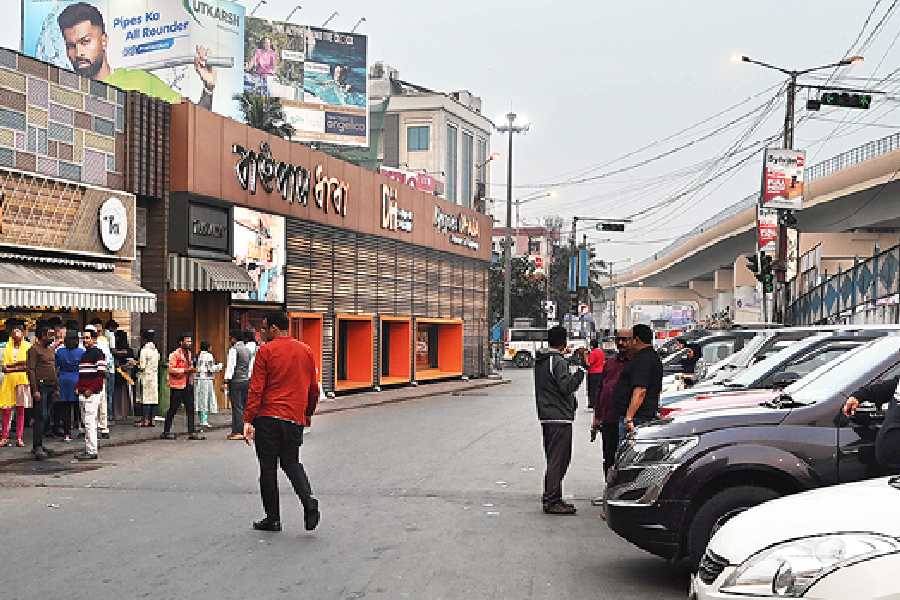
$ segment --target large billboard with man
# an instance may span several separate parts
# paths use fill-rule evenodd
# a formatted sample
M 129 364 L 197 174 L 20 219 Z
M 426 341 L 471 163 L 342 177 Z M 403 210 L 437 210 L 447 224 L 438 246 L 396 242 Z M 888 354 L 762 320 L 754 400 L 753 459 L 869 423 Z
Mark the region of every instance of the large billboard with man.
M 170 102 L 177 102 L 184 98 L 221 114 L 242 119 L 233 96 L 243 91 L 244 36 L 245 8 L 236 2 L 221 0 L 23 0 L 23 52 L 30 56 L 127 90 L 137 90 Z
M 248 17 L 246 28 L 244 90 L 253 94 L 280 98 L 287 119 L 297 130 L 293 140 L 362 146 L 368 145 L 367 36 Z

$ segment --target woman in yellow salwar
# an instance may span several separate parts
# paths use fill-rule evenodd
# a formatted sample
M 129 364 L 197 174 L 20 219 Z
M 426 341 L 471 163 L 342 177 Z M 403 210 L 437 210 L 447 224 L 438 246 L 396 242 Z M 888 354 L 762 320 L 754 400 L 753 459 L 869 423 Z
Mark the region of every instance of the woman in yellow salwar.
M 3 380 L 0 386 L 0 410 L 2 410 L 2 435 L 0 435 L 0 447 L 10 446 L 9 433 L 13 408 L 16 413 L 16 428 L 17 446 L 24 447 L 23 439 L 25 410 L 32 407 L 32 400 L 26 370 L 26 355 L 31 344 L 24 337 L 24 323 L 20 322 L 11 323 L 9 340 L 2 352 L 2 364 Z

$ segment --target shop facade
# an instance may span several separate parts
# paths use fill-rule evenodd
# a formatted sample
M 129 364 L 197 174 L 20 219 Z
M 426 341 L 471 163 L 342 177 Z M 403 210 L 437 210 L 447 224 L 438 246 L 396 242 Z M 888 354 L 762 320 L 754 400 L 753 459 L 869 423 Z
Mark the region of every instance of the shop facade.
M 125 191 L 125 93 L 4 49 L 0 53 L 0 81 L 4 90 L 0 97 L 0 321 L 15 318 L 24 320 L 30 327 L 39 319 L 55 316 L 83 324 L 93 318 L 114 319 L 128 332 L 140 314 L 157 310 L 157 297 L 140 286 L 139 248 L 143 242 L 135 196 Z
M 228 328 L 255 326 L 266 308 L 285 308 L 291 316 L 291 334 L 307 342 L 316 354 L 324 389 L 329 392 L 360 390 L 466 375 L 476 377 L 487 374 L 487 304 L 490 225 L 486 216 L 451 204 L 299 144 L 291 143 L 188 104 L 172 106 L 168 317 L 170 337 L 175 330 L 193 324 L 195 335 L 222 349 L 217 355 L 223 357 Z

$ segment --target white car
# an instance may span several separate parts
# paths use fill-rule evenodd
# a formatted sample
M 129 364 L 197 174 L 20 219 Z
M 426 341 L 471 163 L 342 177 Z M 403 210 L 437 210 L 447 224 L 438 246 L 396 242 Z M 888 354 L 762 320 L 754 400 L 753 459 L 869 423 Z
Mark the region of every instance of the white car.
M 727 521 L 711 539 L 698 571 L 691 579 L 690 600 L 782 598 L 809 598 L 821 600 L 867 599 L 900 600 L 900 477 L 883 477 L 877 479 L 823 488 L 774 500 L 748 510 Z

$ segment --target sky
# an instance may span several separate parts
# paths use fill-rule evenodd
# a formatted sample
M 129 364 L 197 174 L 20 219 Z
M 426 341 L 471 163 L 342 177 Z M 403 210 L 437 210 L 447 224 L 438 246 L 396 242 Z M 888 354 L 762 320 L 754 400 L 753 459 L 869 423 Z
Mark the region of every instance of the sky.
M 511 110 L 531 121 L 530 131 L 514 139 L 513 198 L 521 200 L 521 224 L 538 224 L 545 216 L 561 216 L 569 226 L 572 216 L 615 219 L 636 216 L 623 233 L 601 233 L 585 228 L 600 257 L 624 267 L 681 238 L 699 223 L 758 189 L 762 140 L 781 131 L 784 115 L 784 97 L 775 98 L 782 74 L 732 60 L 736 53 L 795 69 L 830 63 L 863 49 L 866 61 L 840 71 L 836 84 L 878 88 L 900 96 L 900 74 L 879 82 L 900 66 L 900 3 L 896 0 L 756 0 L 752 2 L 696 0 L 633 0 L 626 2 L 508 0 L 444 2 L 336 0 L 326 3 L 307 0 L 292 21 L 320 26 L 334 10 L 339 13 L 329 27 L 348 31 L 361 16 L 367 19 L 357 30 L 369 35 L 370 63 L 381 59 L 399 70 L 401 78 L 441 91 L 466 89 L 483 98 L 485 115 L 495 120 Z M 810 165 L 869 141 L 892 134 L 900 125 L 900 101 L 877 97 L 871 110 L 832 109 L 810 114 L 805 111 L 807 92 L 799 94 L 795 148 L 806 149 Z M 504 154 L 492 163 L 490 196 L 506 202 L 506 139 L 496 134 L 491 148 Z M 298 4 L 294 0 L 268 0 L 255 15 L 281 20 Z M 0 35 L 2 45 L 18 48 L 18 31 L 7 27 Z M 705 120 L 702 124 L 660 143 L 655 143 Z M 18 1 L 3 0 L 16 14 Z M 741 151 L 731 156 L 728 152 L 736 142 Z M 504 204 L 498 204 L 496 215 L 505 215 Z M 805 79 L 821 85 L 824 76 Z M 251 10 L 258 0 L 243 2 Z M 590 179 L 573 185 L 571 179 Z

